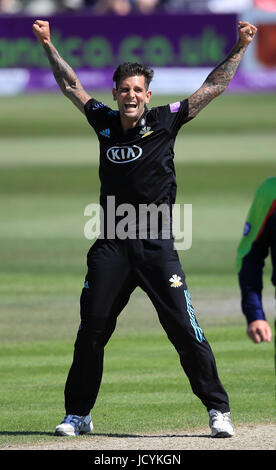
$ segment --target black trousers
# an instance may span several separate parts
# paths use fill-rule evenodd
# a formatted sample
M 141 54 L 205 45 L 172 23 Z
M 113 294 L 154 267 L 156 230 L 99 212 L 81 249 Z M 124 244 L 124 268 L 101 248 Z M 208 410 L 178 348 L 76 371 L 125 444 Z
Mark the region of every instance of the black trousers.
M 117 317 L 126 305 L 133 290 L 139 286 L 146 292 L 156 309 L 162 326 L 179 355 L 181 365 L 189 380 L 193 391 L 208 410 L 213 408 L 225 412 L 229 411 L 228 396 L 219 379 L 213 353 L 195 317 L 185 279 L 172 239 L 166 240 L 104 240 L 98 239 L 89 251 L 87 257 L 88 270 L 80 301 L 81 322 L 75 344 L 73 362 L 69 372 L 65 387 L 65 404 L 66 414 L 87 415 L 94 406 L 101 383 L 103 368 L 104 348 L 115 329 Z

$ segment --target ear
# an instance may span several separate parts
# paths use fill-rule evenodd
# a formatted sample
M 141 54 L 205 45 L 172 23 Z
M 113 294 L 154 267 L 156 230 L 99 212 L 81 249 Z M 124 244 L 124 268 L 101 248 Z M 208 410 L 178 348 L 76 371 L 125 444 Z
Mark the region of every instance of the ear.
M 112 90 L 113 100 L 116 101 L 117 101 L 117 92 L 116 88 L 113 88 Z
M 146 93 L 146 97 L 145 101 L 147 105 L 148 104 L 150 100 L 152 95 L 152 91 L 148 90 Z

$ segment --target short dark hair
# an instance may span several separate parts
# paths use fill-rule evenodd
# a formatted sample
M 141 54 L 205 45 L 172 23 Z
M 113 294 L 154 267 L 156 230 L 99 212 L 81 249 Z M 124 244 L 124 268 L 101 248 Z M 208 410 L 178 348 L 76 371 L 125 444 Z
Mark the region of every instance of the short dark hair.
M 129 77 L 136 76 L 144 76 L 145 80 L 146 89 L 148 90 L 150 83 L 152 80 L 154 75 L 154 71 L 150 68 L 144 65 L 135 62 L 135 63 L 130 62 L 127 62 L 120 64 L 115 71 L 113 76 L 113 80 L 116 85 L 117 90 L 122 79 Z

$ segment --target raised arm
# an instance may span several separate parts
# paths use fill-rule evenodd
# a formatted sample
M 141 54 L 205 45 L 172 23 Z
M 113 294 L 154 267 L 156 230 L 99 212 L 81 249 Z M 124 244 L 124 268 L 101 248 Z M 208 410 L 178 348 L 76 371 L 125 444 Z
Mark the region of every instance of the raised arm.
M 257 31 L 257 28 L 247 22 L 238 22 L 239 38 L 237 43 L 225 60 L 210 73 L 201 87 L 188 99 L 189 103 L 189 117 L 193 118 L 209 103 L 216 97 L 225 91 L 233 78 L 244 54 L 249 44 L 252 42 Z
M 37 38 L 41 43 L 48 57 L 54 76 L 63 94 L 70 99 L 77 108 L 85 115 L 84 106 L 91 97 L 86 93 L 73 69 L 62 59 L 57 50 L 51 42 L 50 33 L 50 29 L 48 21 L 37 20 L 33 25 L 33 31 Z

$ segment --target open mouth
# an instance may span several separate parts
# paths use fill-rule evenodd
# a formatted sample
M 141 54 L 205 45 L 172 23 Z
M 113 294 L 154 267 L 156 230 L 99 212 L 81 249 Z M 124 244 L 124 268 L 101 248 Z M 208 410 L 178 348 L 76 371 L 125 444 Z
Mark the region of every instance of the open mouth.
M 126 103 L 124 106 L 126 110 L 136 109 L 137 108 L 137 104 L 135 103 Z

